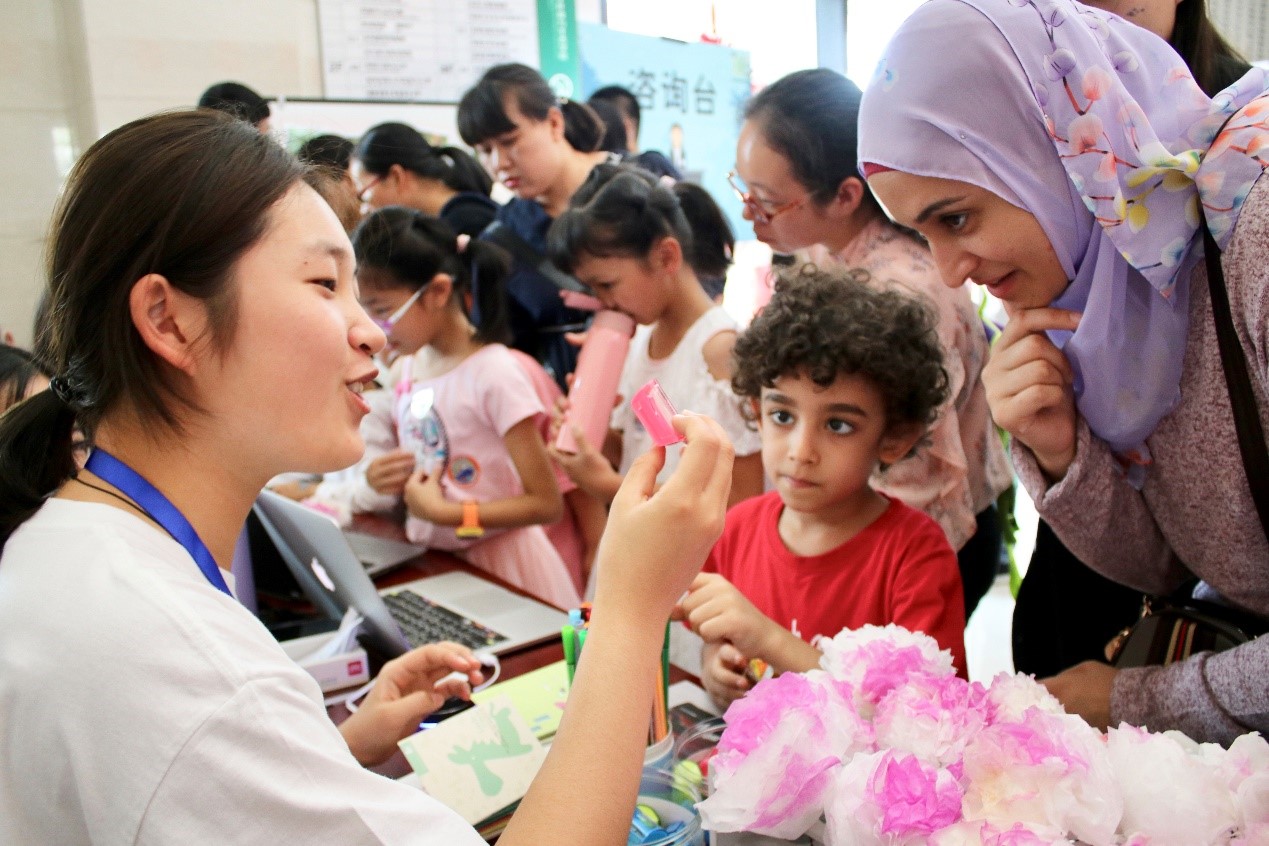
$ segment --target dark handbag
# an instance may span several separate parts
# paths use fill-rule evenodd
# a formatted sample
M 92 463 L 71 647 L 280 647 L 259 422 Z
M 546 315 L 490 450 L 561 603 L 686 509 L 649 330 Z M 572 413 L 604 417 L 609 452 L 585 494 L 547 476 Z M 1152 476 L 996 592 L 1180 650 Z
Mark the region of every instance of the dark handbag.
M 1107 659 L 1118 668 L 1175 663 L 1203 651 L 1219 652 L 1245 643 L 1269 631 L 1269 621 L 1229 607 L 1179 594 L 1169 598 L 1145 597 L 1141 619 L 1114 638 L 1106 647 Z M 1263 530 L 1269 539 L 1269 455 L 1243 351 L 1234 327 L 1220 260 L 1220 250 L 1203 217 L 1202 223 L 1206 262 L 1221 359 L 1231 400 L 1241 455 Z

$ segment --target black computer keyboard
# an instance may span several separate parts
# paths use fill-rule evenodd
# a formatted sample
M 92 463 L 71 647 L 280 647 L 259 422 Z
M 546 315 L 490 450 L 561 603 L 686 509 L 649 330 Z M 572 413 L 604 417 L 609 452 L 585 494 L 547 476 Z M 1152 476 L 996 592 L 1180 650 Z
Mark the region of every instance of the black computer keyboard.
M 446 608 L 431 602 L 419 594 L 408 589 L 383 595 L 383 599 L 411 645 L 415 647 L 444 640 L 455 642 L 473 649 L 487 649 L 507 640 L 505 636 Z

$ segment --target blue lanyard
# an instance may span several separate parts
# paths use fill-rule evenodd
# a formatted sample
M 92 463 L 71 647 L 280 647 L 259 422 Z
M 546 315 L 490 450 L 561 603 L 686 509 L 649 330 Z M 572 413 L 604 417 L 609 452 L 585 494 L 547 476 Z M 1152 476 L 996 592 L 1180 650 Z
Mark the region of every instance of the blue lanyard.
M 84 468 L 114 486 L 136 502 L 147 515 L 158 524 L 189 553 L 212 586 L 233 597 L 222 574 L 211 553 L 187 519 L 166 496 L 129 466 L 101 448 L 94 448 Z

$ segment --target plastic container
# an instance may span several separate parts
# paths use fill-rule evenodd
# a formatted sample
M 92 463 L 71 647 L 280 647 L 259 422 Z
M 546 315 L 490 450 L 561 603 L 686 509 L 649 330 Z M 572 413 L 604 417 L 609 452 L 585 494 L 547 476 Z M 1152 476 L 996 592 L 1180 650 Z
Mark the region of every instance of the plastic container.
M 675 736 L 669 732 L 663 739 L 646 747 L 644 765 L 645 769 L 652 769 L 669 770 L 674 759 L 673 755 L 675 747 Z
M 709 761 L 713 756 L 727 724 L 722 717 L 716 717 L 696 724 L 677 737 L 674 750 L 674 766 L 673 773 L 678 780 L 686 784 L 694 784 L 703 798 L 709 794 Z
M 700 798 L 697 792 L 675 781 L 671 773 L 661 769 L 644 769 L 636 804 L 655 813 L 657 821 L 656 831 L 649 834 L 637 830 L 633 824 L 629 843 L 637 843 L 646 846 L 706 846 L 706 836 L 702 829 L 699 815 L 695 807 Z
M 569 411 L 555 443 L 560 452 L 575 453 L 579 450 L 571 429 L 573 424 L 578 426 L 593 449 L 601 450 L 607 433 L 622 370 L 635 326 L 634 320 L 621 312 L 607 310 L 596 313 L 581 350 L 569 395 Z

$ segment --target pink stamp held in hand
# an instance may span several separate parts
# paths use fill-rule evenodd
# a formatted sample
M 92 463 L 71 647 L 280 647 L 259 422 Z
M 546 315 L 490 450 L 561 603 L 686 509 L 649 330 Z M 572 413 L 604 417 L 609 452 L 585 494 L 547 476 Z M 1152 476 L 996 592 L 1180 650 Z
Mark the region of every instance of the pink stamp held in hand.
M 648 432 L 656 445 L 664 446 L 680 442 L 684 439 L 672 426 L 671 419 L 677 412 L 655 378 L 637 391 L 631 401 L 632 410 Z

